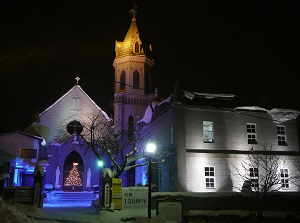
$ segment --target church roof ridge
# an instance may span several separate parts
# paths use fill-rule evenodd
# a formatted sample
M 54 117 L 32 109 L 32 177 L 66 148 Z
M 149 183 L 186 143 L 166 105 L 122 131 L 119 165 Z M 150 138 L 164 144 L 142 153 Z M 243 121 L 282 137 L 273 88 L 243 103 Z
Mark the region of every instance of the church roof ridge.
M 40 112 L 40 116 L 46 113 L 47 112 L 62 100 L 69 94 L 76 89 L 79 89 L 84 95 L 86 97 L 90 100 L 103 115 L 107 120 L 111 120 L 111 118 L 107 115 L 105 111 L 104 111 L 96 104 L 94 100 L 90 98 L 88 94 L 84 91 L 78 83 L 78 81 L 76 85 L 75 85 L 67 92 L 56 101 L 50 106 L 41 113 Z

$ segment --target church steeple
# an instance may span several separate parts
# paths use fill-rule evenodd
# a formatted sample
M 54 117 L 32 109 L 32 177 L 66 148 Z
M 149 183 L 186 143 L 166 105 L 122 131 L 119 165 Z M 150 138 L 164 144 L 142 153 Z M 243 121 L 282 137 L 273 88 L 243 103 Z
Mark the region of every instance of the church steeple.
M 136 17 L 137 11 L 137 7 L 129 11 L 132 15 L 132 18 L 130 26 L 124 39 L 124 41 L 116 41 L 115 50 L 116 54 L 115 59 L 113 65 L 115 69 L 115 92 L 123 92 L 137 94 L 141 95 L 150 93 L 154 91 L 153 87 L 151 85 L 151 70 L 154 65 L 154 61 L 148 58 L 144 51 L 142 42 L 139 35 L 139 30 L 138 30 Z
M 131 19 L 131 24 L 125 37 L 123 42 L 116 41 L 116 50 L 115 48 L 116 54 L 116 58 L 122 57 L 130 55 L 144 55 L 144 51 L 142 48 L 142 44 L 141 40 L 139 36 L 139 32 L 136 21 L 137 8 L 135 5 L 134 9 L 133 9 L 129 11 L 133 16 L 132 21 Z
M 140 38 L 136 17 L 137 11 L 137 7 L 133 7 L 135 8 L 129 11 L 132 15 L 131 24 L 123 41 L 116 41 L 115 48 L 116 55 L 113 64 L 115 71 L 114 98 L 114 121 L 120 123 L 125 129 L 129 119 L 134 122 L 138 121 L 138 117 L 143 115 L 145 110 L 153 97 L 154 89 L 152 85 L 152 76 L 151 74 L 154 63 L 153 59 L 148 58 L 144 51 L 142 42 Z

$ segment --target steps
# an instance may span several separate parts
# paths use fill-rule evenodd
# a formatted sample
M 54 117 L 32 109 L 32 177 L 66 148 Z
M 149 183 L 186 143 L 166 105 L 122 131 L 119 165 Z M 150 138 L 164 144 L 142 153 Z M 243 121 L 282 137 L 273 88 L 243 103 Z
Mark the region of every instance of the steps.
M 77 202 L 75 203 L 82 202 L 88 202 L 92 203 L 92 201 L 96 198 L 93 192 L 70 192 L 56 191 L 47 192 L 44 200 L 44 203 L 55 203 L 70 202 L 68 203 Z

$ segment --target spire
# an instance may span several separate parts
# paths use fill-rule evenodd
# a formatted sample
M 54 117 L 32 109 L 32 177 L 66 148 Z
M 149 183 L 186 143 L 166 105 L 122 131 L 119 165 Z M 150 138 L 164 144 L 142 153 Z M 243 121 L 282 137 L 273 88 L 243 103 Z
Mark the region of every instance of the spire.
M 139 37 L 139 32 L 136 21 L 137 8 L 135 5 L 134 8 L 129 11 L 132 15 L 133 17 L 131 21 L 131 24 L 125 37 L 123 42 L 117 42 L 116 47 L 116 57 L 121 57 L 131 55 L 144 55 L 144 51 L 141 46 L 143 44 L 142 43 Z

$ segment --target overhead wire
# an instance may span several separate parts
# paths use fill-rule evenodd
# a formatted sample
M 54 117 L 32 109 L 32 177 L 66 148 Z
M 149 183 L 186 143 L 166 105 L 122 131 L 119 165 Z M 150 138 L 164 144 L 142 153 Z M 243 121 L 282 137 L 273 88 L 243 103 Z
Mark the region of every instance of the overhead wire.
M 77 70 L 71 67 L 70 67 L 60 64 L 52 62 L 30 55 L 14 50 L 6 48 L 7 47 L 0 46 L 1 49 L 12 52 L 13 53 L 29 58 L 36 61 L 42 62 L 49 65 L 53 65 L 59 68 L 61 68 L 69 71 L 74 72 L 77 74 L 91 74 L 89 73 Z M 240 111 L 233 110 L 229 110 L 224 108 L 219 108 L 224 111 L 236 113 L 238 114 L 252 117 L 266 120 L 274 122 L 274 120 L 259 116 L 243 113 Z M 118 82 L 120 81 L 113 80 L 114 83 L 122 84 L 126 86 L 132 87 L 134 86 L 129 84 Z M 291 125 L 297 125 L 295 124 L 284 121 L 276 121 L 279 122 Z M 109 79 L 102 75 L 98 77 L 101 78 L 107 81 L 111 81 Z M 138 87 L 136 88 L 138 89 L 145 90 L 144 88 Z

